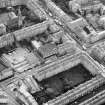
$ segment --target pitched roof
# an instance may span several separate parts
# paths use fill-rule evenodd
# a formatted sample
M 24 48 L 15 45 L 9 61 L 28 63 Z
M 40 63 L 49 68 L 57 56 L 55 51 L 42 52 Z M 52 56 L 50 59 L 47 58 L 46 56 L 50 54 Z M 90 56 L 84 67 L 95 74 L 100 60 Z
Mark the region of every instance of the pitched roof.
M 57 46 L 54 44 L 46 44 L 44 45 L 39 48 L 39 52 L 42 54 L 43 58 L 45 58 L 55 54 L 57 54 Z

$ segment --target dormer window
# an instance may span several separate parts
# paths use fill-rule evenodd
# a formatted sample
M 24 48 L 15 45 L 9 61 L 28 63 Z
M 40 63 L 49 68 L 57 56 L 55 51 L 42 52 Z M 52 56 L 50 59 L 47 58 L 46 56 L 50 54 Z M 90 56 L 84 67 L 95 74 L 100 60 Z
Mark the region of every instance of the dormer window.
M 87 34 L 90 34 L 90 30 L 85 26 L 83 29 Z

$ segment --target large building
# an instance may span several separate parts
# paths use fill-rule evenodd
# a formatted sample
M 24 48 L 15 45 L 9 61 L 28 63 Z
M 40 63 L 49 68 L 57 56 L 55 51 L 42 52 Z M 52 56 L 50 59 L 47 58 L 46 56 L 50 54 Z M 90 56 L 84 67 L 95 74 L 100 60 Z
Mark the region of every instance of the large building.
M 105 35 L 105 6 L 102 0 L 97 0 L 37 0 L 0 0 L 0 105 L 104 105 L 105 103 L 105 41 L 104 43 Z

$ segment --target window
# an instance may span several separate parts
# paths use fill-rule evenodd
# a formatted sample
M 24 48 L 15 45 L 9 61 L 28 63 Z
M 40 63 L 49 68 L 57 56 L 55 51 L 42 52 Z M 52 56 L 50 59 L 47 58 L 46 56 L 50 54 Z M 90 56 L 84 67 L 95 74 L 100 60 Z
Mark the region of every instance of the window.
M 87 34 L 90 34 L 90 30 L 85 26 L 83 29 Z

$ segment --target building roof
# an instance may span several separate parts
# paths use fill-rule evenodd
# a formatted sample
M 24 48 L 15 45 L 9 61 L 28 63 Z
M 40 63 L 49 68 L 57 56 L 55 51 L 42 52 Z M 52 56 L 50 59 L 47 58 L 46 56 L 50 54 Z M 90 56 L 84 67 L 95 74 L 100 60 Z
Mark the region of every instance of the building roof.
M 55 44 L 51 44 L 50 43 L 46 44 L 42 46 L 39 48 L 39 52 L 42 54 L 43 58 L 44 58 L 57 54 L 57 48 Z

